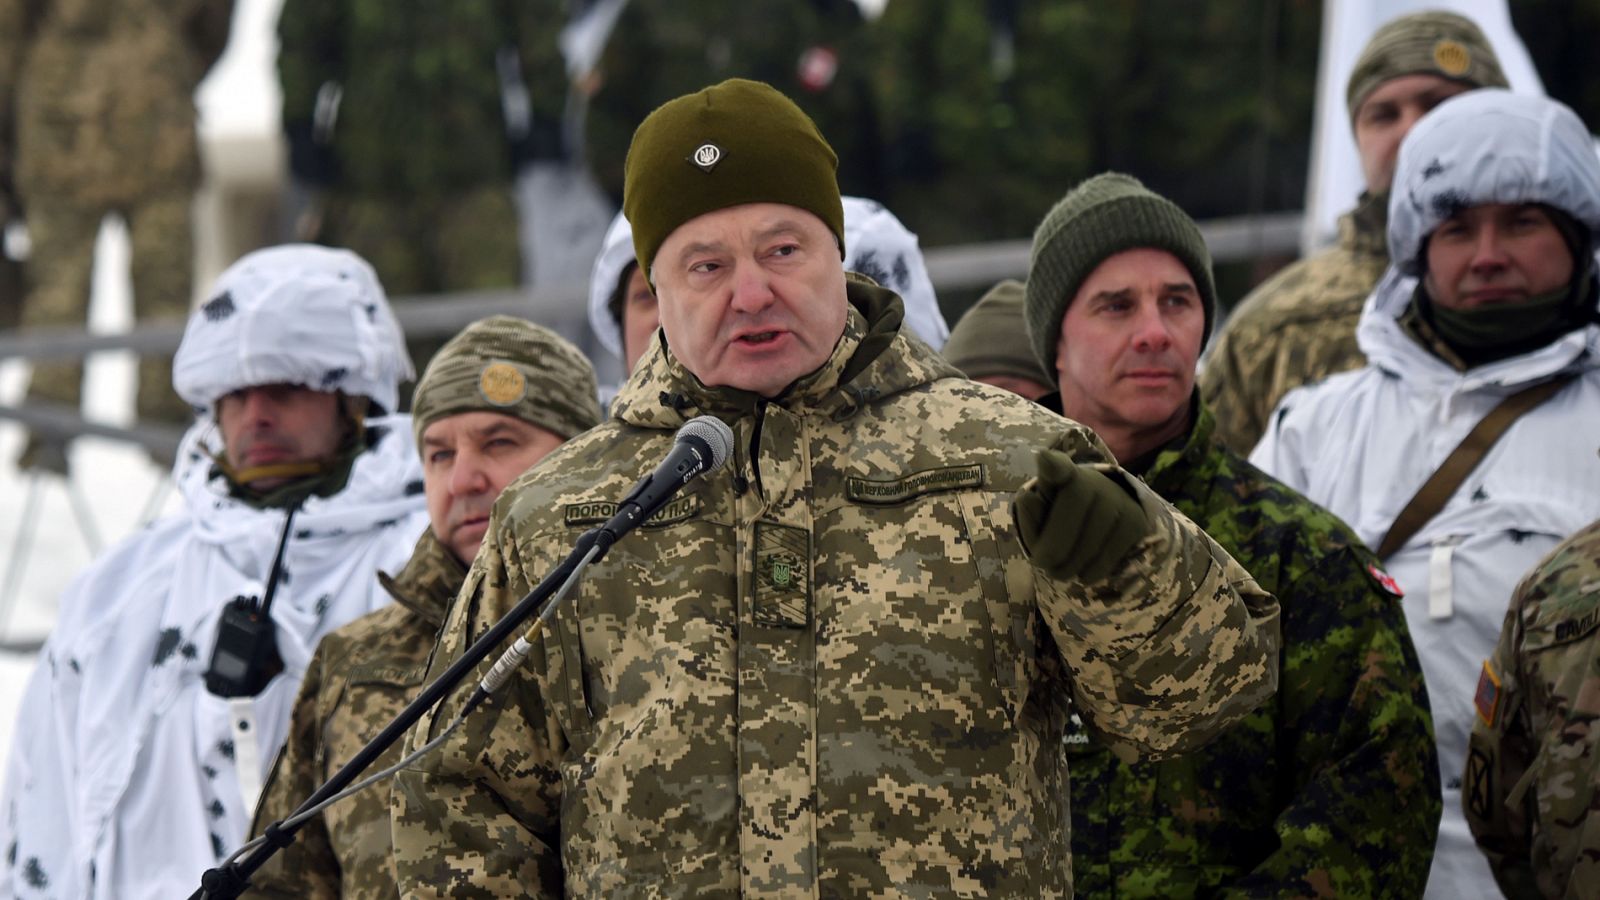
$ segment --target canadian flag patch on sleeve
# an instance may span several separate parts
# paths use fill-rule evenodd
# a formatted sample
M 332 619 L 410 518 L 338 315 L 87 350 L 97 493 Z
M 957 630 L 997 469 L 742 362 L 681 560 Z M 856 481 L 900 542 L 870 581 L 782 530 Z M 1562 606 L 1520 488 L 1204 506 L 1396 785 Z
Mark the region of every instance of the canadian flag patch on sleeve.
M 1382 590 L 1397 598 L 1402 598 L 1404 593 L 1396 580 L 1375 563 L 1367 565 L 1367 572 Z
M 1478 717 L 1486 727 L 1492 728 L 1495 724 L 1500 696 L 1501 681 L 1494 672 L 1488 660 L 1484 660 L 1475 695 L 1475 706 Z

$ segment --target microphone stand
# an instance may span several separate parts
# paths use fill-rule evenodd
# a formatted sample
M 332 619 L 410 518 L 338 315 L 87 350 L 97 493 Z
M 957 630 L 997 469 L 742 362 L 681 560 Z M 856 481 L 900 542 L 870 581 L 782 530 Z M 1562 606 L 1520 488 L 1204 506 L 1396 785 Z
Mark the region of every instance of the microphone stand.
M 337 795 L 404 734 L 423 714 L 450 693 L 470 672 L 576 573 L 605 553 L 618 536 L 603 527 L 585 532 L 565 559 L 421 693 L 399 715 L 307 799 L 291 817 L 266 827 L 262 844 L 245 855 L 208 870 L 201 877 L 201 886 L 189 900 L 228 900 L 239 897 L 249 885 L 249 877 L 281 849 L 290 844 L 308 819 L 297 823 L 293 819 Z M 489 694 L 481 689 L 473 693 L 457 718 L 463 718 Z M 553 609 L 540 616 L 546 621 Z

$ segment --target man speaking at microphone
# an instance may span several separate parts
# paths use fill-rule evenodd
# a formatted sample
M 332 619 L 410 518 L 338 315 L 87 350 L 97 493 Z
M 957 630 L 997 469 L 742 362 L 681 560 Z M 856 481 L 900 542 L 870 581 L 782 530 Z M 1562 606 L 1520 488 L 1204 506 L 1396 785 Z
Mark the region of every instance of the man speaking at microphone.
M 1109 745 L 1129 757 L 1187 751 L 1250 711 L 1274 690 L 1278 607 L 1216 544 L 1117 465 L 1094 434 L 1003 391 L 966 380 L 902 329 L 899 297 L 842 269 L 842 218 L 833 151 L 796 105 L 766 85 L 735 79 L 664 104 L 639 126 L 626 159 L 624 201 L 638 261 L 657 291 L 662 327 L 601 426 L 563 446 L 500 497 L 478 557 L 446 620 L 429 674 L 438 673 L 567 554 L 670 449 L 679 426 L 703 414 L 726 421 L 735 435 L 729 464 L 695 481 L 594 565 L 506 688 L 399 778 L 392 797 L 396 877 L 404 897 L 585 896 L 1070 896 L 1063 729 L 1068 696 Z M 422 720 L 407 739 L 412 750 L 440 734 L 467 697 L 463 689 Z

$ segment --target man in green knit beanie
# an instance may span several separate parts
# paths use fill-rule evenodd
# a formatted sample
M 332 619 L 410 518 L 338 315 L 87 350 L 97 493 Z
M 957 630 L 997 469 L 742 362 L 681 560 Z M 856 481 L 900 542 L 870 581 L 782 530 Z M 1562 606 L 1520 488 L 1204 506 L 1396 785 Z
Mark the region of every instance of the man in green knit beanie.
M 1268 896 L 1411 896 L 1419 892 L 1431 858 L 1440 800 L 1428 703 L 1404 618 L 1377 561 L 1345 525 L 1224 447 L 1194 386 L 1194 367 L 1215 307 L 1209 256 L 1196 226 L 1183 211 L 1125 175 L 1107 174 L 1088 180 L 1059 202 L 1036 231 L 1025 314 L 1035 354 L 1054 374 L 1061 392 L 1040 402 L 1096 429 L 1129 471 L 1203 528 L 1281 602 L 1280 690 L 1272 701 L 1198 751 L 1161 762 L 1119 760 L 1077 715 L 1068 728 L 1074 876 L 1081 895 L 1100 897 L 1180 897 L 1233 893 Z

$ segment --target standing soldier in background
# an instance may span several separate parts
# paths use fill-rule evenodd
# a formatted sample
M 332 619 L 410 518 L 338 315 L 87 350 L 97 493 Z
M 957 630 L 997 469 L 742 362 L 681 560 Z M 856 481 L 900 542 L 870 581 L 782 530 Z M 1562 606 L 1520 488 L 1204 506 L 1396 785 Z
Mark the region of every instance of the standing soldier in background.
M 0 180 L 8 163 L 19 203 L 26 211 L 32 249 L 28 267 L 31 286 L 21 317 L 23 327 L 83 326 L 86 319 L 95 242 L 104 216 L 115 212 L 126 220 L 131 246 L 131 274 L 136 317 L 180 320 L 188 311 L 192 292 L 192 197 L 201 175 L 195 128 L 194 90 L 227 43 L 233 0 L 0 0 L 0 28 L 17 29 L 0 37 L 7 52 L 0 61 Z M 140 418 L 186 424 L 191 412 L 173 391 L 169 357 L 148 357 L 140 361 L 136 410 Z M 84 371 L 80 361 L 35 364 L 27 397 L 76 409 Z M 30 436 L 17 465 L 66 473 L 66 443 Z M 0 186 L 0 208 L 7 202 Z
M 624 159 L 635 128 L 652 110 L 668 100 L 732 76 L 770 83 L 795 101 L 832 140 L 840 153 L 839 183 L 843 193 L 877 198 L 881 187 L 877 121 L 870 88 L 871 57 L 859 8 L 853 0 L 627 0 L 591 78 L 585 145 L 590 167 L 601 188 L 619 203 L 622 195 Z
M 1393 583 L 1348 526 L 1223 446 L 1194 387 L 1194 367 L 1214 316 L 1216 294 L 1209 252 L 1198 229 L 1182 210 L 1126 176 L 1105 173 L 1075 188 L 1045 217 L 1035 237 L 1025 304 L 1028 343 L 1061 390 L 1040 402 L 1096 430 L 1125 468 L 1207 532 L 1281 603 L 1280 689 L 1269 702 L 1198 750 L 1164 761 L 1118 759 L 1078 714 L 1067 725 L 1075 885 L 1082 896 L 1174 898 L 1220 894 L 1283 897 L 1408 897 L 1422 893 L 1442 810 L 1438 762 L 1422 672 Z
M 1479 848 L 1484 851 L 1501 889 L 1511 898 L 1574 898 L 1591 895 L 1600 881 L 1600 734 L 1593 725 L 1600 716 L 1600 522 L 1580 531 L 1558 547 L 1527 575 L 1515 592 L 1493 658 L 1485 662 L 1476 691 L 1477 720 L 1469 742 L 1463 809 Z
M 1472 21 L 1453 13 L 1435 11 L 1408 15 L 1389 22 L 1374 34 L 1355 65 L 1347 89 L 1348 108 L 1367 186 L 1356 207 L 1340 219 L 1338 244 L 1286 268 L 1243 299 L 1216 340 L 1202 372 L 1201 391 L 1216 417 L 1218 434 L 1236 453 L 1249 453 L 1265 430 L 1270 413 L 1288 390 L 1365 364 L 1354 333 L 1364 302 L 1389 264 L 1386 242 L 1388 198 L 1400 141 L 1420 117 L 1446 98 L 1475 88 L 1507 85 L 1488 40 Z
M 594 369 L 575 347 L 546 328 L 504 315 L 473 323 L 443 346 L 419 381 L 414 398 L 412 424 L 422 462 L 430 524 L 398 576 L 377 575 L 395 602 L 323 637 L 312 658 L 290 721 L 287 744 L 275 763 L 256 814 L 253 834 L 287 817 L 328 778 L 390 723 L 421 688 L 427 660 L 448 606 L 462 585 L 487 525 L 490 508 L 504 487 L 560 444 L 599 423 Z M 394 898 L 397 890 L 392 872 L 387 782 L 331 807 L 308 822 L 292 842 L 251 877 L 251 897 L 316 898 Z M 369 769 L 376 772 L 399 761 L 401 744 L 396 743 Z
M 556 39 L 566 10 L 561 0 L 414 0 L 402 4 L 380 0 L 286 0 L 279 21 L 279 71 L 292 178 L 313 195 L 295 222 L 295 238 L 351 248 L 372 263 L 391 295 L 505 288 L 519 283 L 521 264 L 512 180 L 521 164 L 560 153 L 559 121 L 567 79 Z M 408 342 L 415 363 L 422 367 L 444 341 L 426 338 Z
M 1216 0 L 1203 4 L 1098 3 L 1087 0 L 992 0 L 988 2 L 940 3 L 892 0 L 874 26 L 877 100 L 884 122 L 887 189 L 875 192 L 929 245 L 1027 237 L 1067 186 L 1104 169 L 1130 172 L 1199 217 L 1244 213 L 1244 199 L 1258 186 L 1261 209 L 1288 209 L 1300 206 L 1314 94 L 1320 13 L 1317 5 L 1269 0 Z M 1274 68 L 1267 77 L 1254 62 L 1260 56 Z

